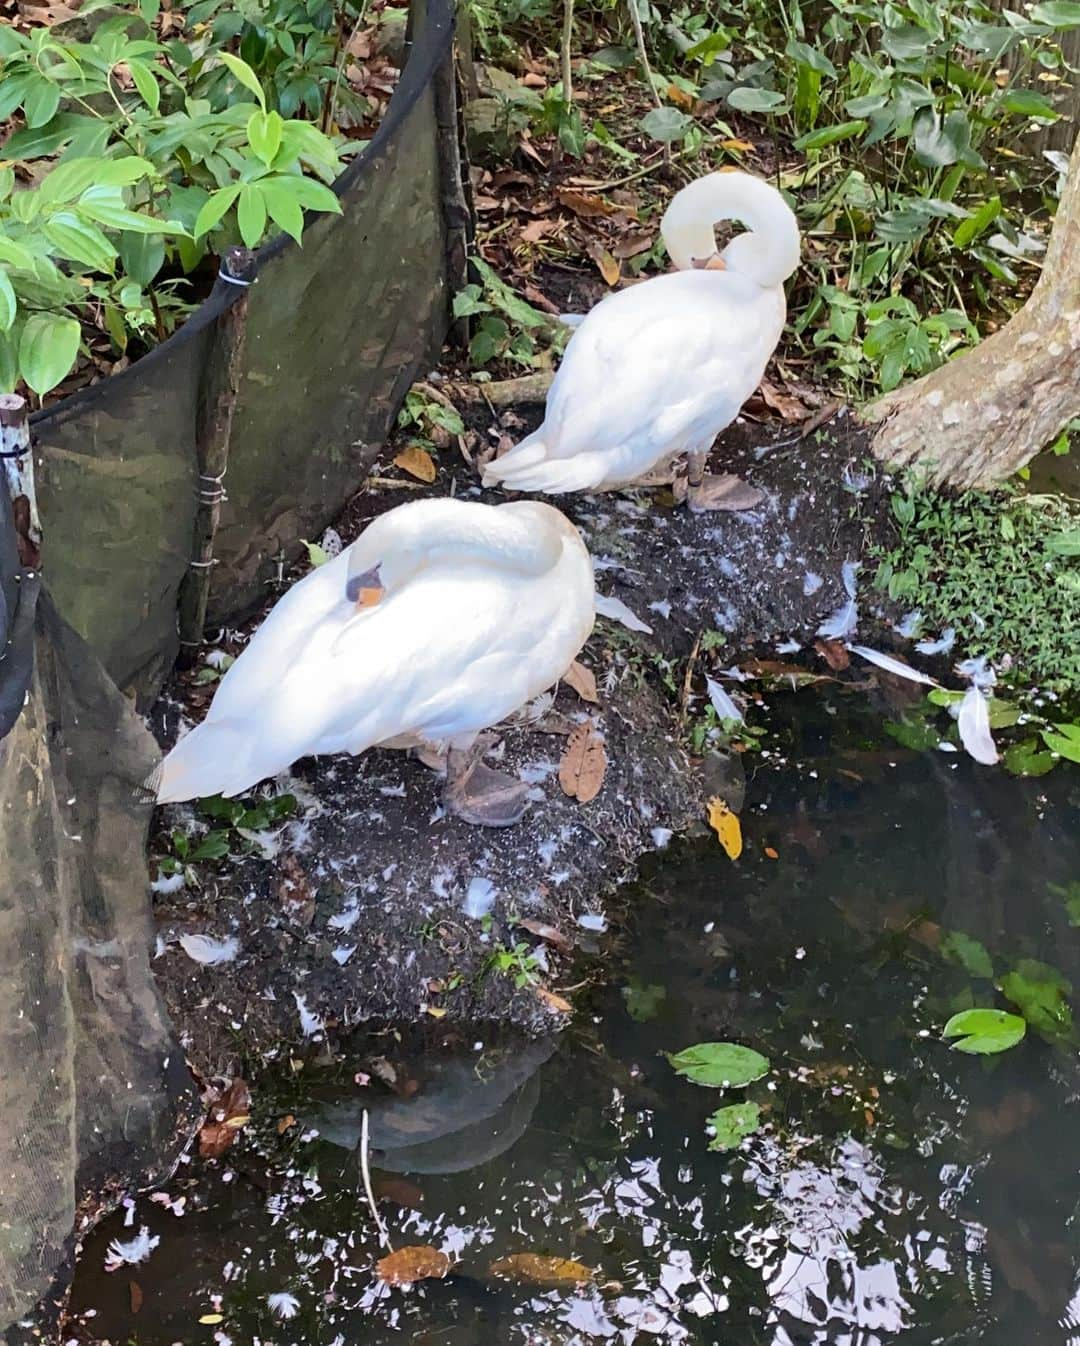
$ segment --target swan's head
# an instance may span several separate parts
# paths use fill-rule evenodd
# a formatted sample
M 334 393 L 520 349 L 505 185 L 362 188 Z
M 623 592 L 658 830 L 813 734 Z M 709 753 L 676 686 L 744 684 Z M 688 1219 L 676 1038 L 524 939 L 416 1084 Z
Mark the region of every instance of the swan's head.
M 780 193 L 768 183 L 743 172 L 722 170 L 693 181 L 673 197 L 661 222 L 661 233 L 674 264 L 682 270 L 720 267 L 746 276 L 765 288 L 780 285 L 796 269 L 801 248 L 797 220 Z M 714 226 L 724 220 L 735 220 L 745 225 L 747 232 L 735 237 L 717 257 Z

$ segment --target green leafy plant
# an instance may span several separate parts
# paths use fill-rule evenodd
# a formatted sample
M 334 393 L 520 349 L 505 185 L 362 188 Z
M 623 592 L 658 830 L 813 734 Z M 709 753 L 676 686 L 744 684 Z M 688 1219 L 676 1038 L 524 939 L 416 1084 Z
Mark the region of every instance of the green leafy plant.
M 476 257 L 471 260 L 481 278 L 481 284 L 469 284 L 454 297 L 453 313 L 456 318 L 473 317 L 477 319 L 470 345 L 470 354 L 473 364 L 481 367 L 497 359 L 528 366 L 536 365 L 540 348 L 538 338 L 543 337 L 547 346 L 557 351 L 562 349 L 569 337 L 569 330 L 551 316 L 534 308 L 514 292 L 483 259 Z
M 759 1129 L 761 1124 L 761 1110 L 758 1104 L 751 1102 L 728 1105 L 716 1111 L 708 1119 L 707 1124 L 714 1133 L 708 1147 L 710 1151 L 726 1152 L 738 1148 L 742 1141 Z
M 293 816 L 297 807 L 296 798 L 289 793 L 251 801 L 246 801 L 215 796 L 197 801 L 197 811 L 202 817 L 212 821 L 209 830 L 194 839 L 182 829 L 175 827 L 168 836 L 172 854 L 162 857 L 158 863 L 159 876 L 182 874 L 189 885 L 197 884 L 197 876 L 193 866 L 201 862 L 219 861 L 234 853 L 246 854 L 257 848 L 258 834 Z
M 541 967 L 525 942 L 519 942 L 510 947 L 500 945 L 495 948 L 487 960 L 487 970 L 497 975 L 509 977 L 518 990 L 539 982 Z

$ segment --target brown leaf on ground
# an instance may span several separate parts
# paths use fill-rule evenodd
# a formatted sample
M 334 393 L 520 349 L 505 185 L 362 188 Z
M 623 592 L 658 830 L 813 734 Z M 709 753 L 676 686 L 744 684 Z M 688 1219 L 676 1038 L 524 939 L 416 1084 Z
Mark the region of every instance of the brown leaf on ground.
M 573 1008 L 569 1001 L 545 988 L 539 987 L 536 990 L 537 997 L 549 1008 L 557 1013 L 570 1015 Z
M 535 245 L 540 243 L 544 238 L 559 231 L 563 224 L 560 220 L 552 218 L 531 220 L 521 231 L 519 236 L 522 241 Z
M 533 1284 L 546 1285 L 587 1282 L 594 1278 L 595 1272 L 578 1261 L 533 1253 L 520 1253 L 494 1261 L 489 1268 L 489 1274 L 495 1277 Z
M 308 879 L 296 856 L 290 853 L 282 859 L 280 866 L 282 876 L 277 889 L 279 902 L 284 913 L 289 920 L 303 927 L 311 926 L 315 912 L 315 897 Z
M 696 97 L 674 84 L 669 84 L 665 96 L 669 101 L 685 111 L 691 111 L 696 105 Z
M 380 1200 L 387 1200 L 402 1207 L 412 1209 L 421 1209 L 424 1199 L 423 1193 L 419 1186 L 402 1177 L 394 1175 L 380 1175 L 375 1178 L 373 1185 L 376 1198 Z
M 785 422 L 798 423 L 805 421 L 812 415 L 811 410 L 796 396 L 772 383 L 768 378 L 763 378 L 759 386 L 759 391 L 765 404 L 780 415 Z
M 650 233 L 635 233 L 628 236 L 613 246 L 612 253 L 615 258 L 625 260 L 632 258 L 647 250 L 653 246 L 655 236 Z
M 220 1158 L 233 1144 L 238 1132 L 250 1119 L 251 1096 L 247 1083 L 239 1078 L 232 1081 L 228 1088 L 218 1094 L 211 1104 L 208 1117 L 199 1132 L 199 1153 L 202 1158 Z
M 606 753 L 602 739 L 591 722 L 585 722 L 576 726 L 570 736 L 559 767 L 559 783 L 565 794 L 587 804 L 596 797 L 602 785 L 606 767 Z
M 425 483 L 431 483 L 435 481 L 437 473 L 434 461 L 429 453 L 417 445 L 409 445 L 398 454 L 393 460 L 394 465 L 411 476 Z
M 557 200 L 567 209 L 582 218 L 601 218 L 618 213 L 621 208 L 598 196 L 568 188 L 557 188 L 554 194 Z
M 143 1292 L 137 1281 L 131 1280 L 129 1283 L 129 1290 L 130 1308 L 133 1315 L 138 1314 L 142 1306 L 144 1297 Z
M 829 667 L 835 671 L 844 671 L 850 666 L 850 654 L 841 642 L 835 639 L 819 638 L 814 641 L 814 647 L 825 660 Z
M 377 1262 L 376 1271 L 380 1281 L 391 1286 L 408 1285 L 424 1279 L 444 1279 L 449 1272 L 450 1262 L 446 1254 L 431 1246 L 419 1245 L 400 1248 Z
M 618 284 L 621 274 L 621 269 L 620 265 L 608 250 L 596 240 L 588 240 L 586 250 L 596 265 L 606 284 L 611 288 Z
M 516 922 L 520 927 L 562 952 L 568 954 L 572 952 L 573 943 L 561 930 L 549 924 L 529 919 L 523 919 Z
M 752 143 L 741 139 L 725 139 L 720 141 L 720 147 L 729 151 L 745 153 L 753 151 L 755 147 Z
M 575 659 L 564 677 L 564 681 L 575 691 L 582 700 L 594 704 L 598 704 L 599 700 L 596 679 L 592 671 Z

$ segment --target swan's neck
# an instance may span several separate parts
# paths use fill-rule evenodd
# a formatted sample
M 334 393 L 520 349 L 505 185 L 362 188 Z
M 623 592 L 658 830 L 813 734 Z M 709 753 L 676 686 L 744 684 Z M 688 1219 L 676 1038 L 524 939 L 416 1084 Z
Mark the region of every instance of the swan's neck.
M 797 268 L 801 243 L 796 218 L 779 192 L 768 183 L 742 172 L 714 172 L 691 183 L 673 198 L 661 222 L 661 232 L 673 262 L 681 271 L 716 254 L 714 226 L 723 220 L 737 220 L 750 232 L 736 237 L 722 255 L 729 268 L 765 287 L 777 287 Z
M 497 507 L 471 502 L 445 499 L 413 502 L 399 507 L 373 521 L 351 549 L 349 575 L 362 574 L 377 566 L 385 589 L 392 590 L 423 568 L 462 561 L 471 561 L 527 575 L 541 575 L 558 562 L 563 540 L 544 517 L 532 513 L 546 508 L 529 502 Z

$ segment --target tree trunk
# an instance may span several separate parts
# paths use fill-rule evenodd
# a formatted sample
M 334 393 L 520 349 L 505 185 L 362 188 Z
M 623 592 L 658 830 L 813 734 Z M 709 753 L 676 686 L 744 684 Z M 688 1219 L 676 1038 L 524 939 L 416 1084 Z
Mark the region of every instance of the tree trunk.
M 875 401 L 860 414 L 864 422 L 878 426 L 872 437 L 872 451 L 879 460 L 895 465 L 919 465 L 932 483 L 984 488 L 1007 478 L 1053 441 L 1070 420 L 1080 415 L 1080 137 L 1077 138 L 1039 282 L 1024 307 L 1002 328 L 974 348 L 922 378 Z

